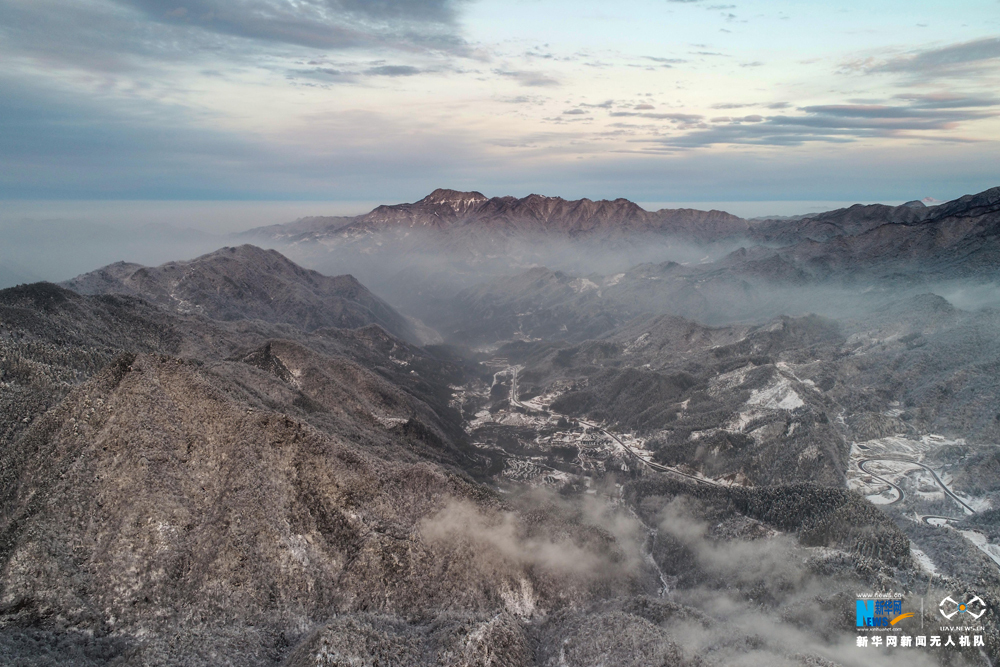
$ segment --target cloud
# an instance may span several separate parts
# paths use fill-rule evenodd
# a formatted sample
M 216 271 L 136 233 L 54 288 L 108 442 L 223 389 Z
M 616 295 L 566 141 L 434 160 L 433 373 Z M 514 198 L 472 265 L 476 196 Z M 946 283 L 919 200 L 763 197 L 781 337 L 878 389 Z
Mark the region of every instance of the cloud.
M 699 609 L 719 625 L 680 618 L 671 629 L 671 638 L 693 655 L 711 655 L 717 665 L 859 664 L 853 637 L 830 629 L 844 626 L 844 610 L 856 594 L 854 583 L 840 576 L 816 572 L 817 552 L 801 547 L 792 536 L 779 534 L 757 539 L 718 539 L 697 502 L 682 497 L 672 500 L 660 511 L 657 541 L 677 547 L 666 553 L 683 553 L 683 566 L 693 570 L 688 579 L 700 582 L 694 587 L 681 586 L 672 592 L 673 601 Z M 864 664 L 881 667 L 896 664 L 898 657 L 873 653 L 865 655 Z M 914 667 L 935 664 L 932 658 L 915 654 L 909 658 Z
M 421 523 L 420 533 L 424 540 L 439 548 L 461 549 L 462 559 L 468 559 L 474 566 L 490 572 L 501 572 L 512 569 L 527 570 L 537 576 L 560 577 L 604 581 L 629 579 L 646 567 L 642 553 L 646 532 L 638 520 L 598 500 L 585 498 L 576 502 L 563 499 L 545 491 L 534 490 L 512 499 L 530 514 L 546 516 L 544 521 L 527 521 L 519 512 L 501 512 L 484 510 L 469 502 L 453 501 Z
M 566 110 L 561 113 L 564 115 L 584 115 L 590 113 L 583 109 L 576 108 L 574 109 Z
M 508 97 L 494 98 L 501 103 L 510 104 L 527 105 L 538 106 L 543 105 L 550 99 L 546 97 L 522 95 L 520 95 L 513 97 Z
M 775 110 L 779 110 L 789 108 L 791 105 L 787 102 L 778 102 L 776 103 L 763 104 L 755 103 L 718 103 L 711 106 L 712 109 L 721 110 L 728 110 L 755 107 L 762 107 Z
M 319 82 L 319 85 L 325 85 L 335 81 L 339 83 L 357 81 L 357 72 L 349 71 L 332 67 L 316 67 L 312 69 L 297 69 L 289 70 L 286 74 L 286 78 L 291 81 L 306 79 Z M 305 83 L 300 85 L 317 85 Z
M 623 111 L 611 112 L 609 115 L 613 117 L 639 117 L 660 120 L 668 120 L 680 123 L 689 123 L 701 121 L 704 117 L 699 114 L 675 113 L 627 112 Z
M 279 161 L 273 151 L 257 141 L 236 134 L 197 128 L 191 115 L 170 105 L 150 105 L 132 100 L 121 100 L 112 111 L 87 99 L 64 99 L 53 93 L 42 93 L 12 81 L 0 79 L 0 116 L 5 120 L 0 140 L 0 195 L 22 197 L 73 196 L 83 198 L 115 198 L 142 191 L 147 197 L 168 197 L 171 190 L 194 198 L 233 181 L 233 177 L 250 166 Z
M 929 147 L 901 140 L 892 150 L 861 141 L 849 150 L 824 151 L 817 146 L 763 158 L 755 150 L 690 150 L 720 140 L 753 146 L 809 144 L 824 130 L 759 123 L 721 126 L 725 134 L 689 136 L 689 147 L 657 143 L 709 129 L 660 121 L 655 130 L 676 135 L 649 138 L 649 118 L 608 118 L 608 127 L 642 131 L 620 142 L 629 151 L 594 151 L 592 160 L 571 160 L 594 132 L 539 132 L 530 127 L 502 134 L 483 134 L 476 129 L 412 116 L 395 118 L 377 109 L 332 109 L 288 119 L 289 127 L 268 134 L 244 133 L 232 125 L 206 122 L 198 111 L 140 99 L 115 98 L 113 102 L 43 90 L 0 73 L 0 199 L 273 199 L 413 201 L 445 182 L 504 195 L 546 191 L 579 197 L 606 198 L 626 197 L 636 201 L 774 199 L 856 200 L 914 199 L 930 192 L 943 199 L 995 186 L 996 145 L 989 143 Z M 525 95 L 509 96 L 508 112 L 517 113 L 556 101 L 532 93 L 553 90 L 524 88 Z M 858 130 L 824 135 L 843 142 L 856 141 Z
M 485 559 L 491 557 L 520 566 L 535 566 L 554 573 L 589 574 L 597 570 L 600 564 L 596 556 L 565 538 L 529 535 L 515 514 L 488 515 L 470 503 L 453 502 L 437 514 L 422 523 L 421 532 L 424 538 L 433 543 L 468 544 Z
M 550 87 L 559 86 L 560 82 L 550 76 L 538 71 L 513 70 L 506 70 L 494 69 L 493 73 L 499 76 L 505 77 L 513 79 L 523 86 L 530 87 Z
M 539 106 L 549 101 L 549 98 L 545 97 L 539 97 L 536 95 L 518 95 L 514 97 L 498 97 L 496 100 L 505 104 L 529 104 L 533 106 Z
M 377 182 L 388 192 L 419 192 L 468 169 L 469 187 L 511 183 L 528 192 L 528 174 L 540 184 L 572 182 L 570 161 L 582 156 L 594 164 L 611 164 L 621 155 L 633 155 L 642 168 L 617 183 L 632 192 L 631 182 L 646 182 L 643 159 L 664 160 L 666 151 L 721 144 L 777 146 L 935 135 L 941 140 L 1000 108 L 990 86 L 969 87 L 965 93 L 947 86 L 893 90 L 874 101 L 793 109 L 787 102 L 720 103 L 717 110 L 679 107 L 692 100 L 723 101 L 710 78 L 691 82 L 687 102 L 672 98 L 672 85 L 643 70 L 631 94 L 605 101 L 565 64 L 556 69 L 523 58 L 524 44 L 511 47 L 510 63 L 499 60 L 477 72 L 460 72 L 457 57 L 469 53 L 460 19 L 468 4 L 455 0 L 361 2 L 357 0 L 30 0 L 0 0 L 0 96 L 4 103 L 0 186 L 8 197 L 241 197 L 352 196 L 347 180 L 378 198 Z M 687 52 L 711 53 L 715 44 L 689 44 L 676 50 L 647 50 L 657 56 L 607 56 L 615 62 L 654 68 L 659 64 L 723 62 Z M 393 83 L 414 76 L 433 88 L 418 113 L 404 113 Z M 322 135 L 307 118 L 324 113 L 356 123 Z M 534 139 L 554 116 L 566 123 L 543 139 Z M 356 128 L 392 126 L 388 140 Z M 322 89 L 355 84 L 351 95 L 334 96 Z M 733 65 L 754 59 L 753 52 L 732 50 Z M 790 165 L 800 154 L 790 150 L 779 159 Z M 581 64 L 593 54 L 577 56 L 576 73 L 588 71 Z M 606 130 L 626 129 L 636 132 L 614 138 Z M 515 84 L 493 91 L 498 78 Z M 640 97 L 637 91 L 655 90 L 655 98 Z M 738 174 L 721 187 L 744 182 Z M 561 114 L 572 107 L 593 112 Z M 33 100 L 28 106 L 13 110 L 14 103 Z M 517 123 L 494 120 L 504 114 Z M 412 132 L 395 131 L 408 122 Z
M 677 58 L 668 58 L 648 56 L 643 56 L 642 59 L 652 61 L 659 64 L 662 67 L 669 68 L 676 64 L 686 63 L 686 60 Z
M 178 7 L 178 0 L 117 0 L 118 4 L 140 11 L 152 21 L 180 24 L 195 29 L 256 40 L 319 48 L 346 48 L 372 43 L 390 45 L 395 42 L 415 44 L 458 45 L 458 41 L 451 29 L 456 19 L 458 3 L 450 0 L 303 0 L 293 3 L 276 0 L 245 0 L 238 2 L 223 0 L 183 0 L 183 7 Z
M 943 128 L 945 123 L 957 120 L 968 120 L 985 117 L 992 114 L 985 114 L 981 112 L 945 111 L 934 109 L 927 110 L 910 106 L 899 106 L 852 104 L 828 105 L 806 106 L 801 109 L 807 113 L 815 115 L 848 118 L 887 119 L 908 119 L 922 121 L 932 121 L 939 127 Z
M 171 64 L 195 61 L 212 61 L 212 69 L 227 69 L 223 64 L 257 64 L 288 57 L 287 46 L 304 47 L 326 51 L 357 49 L 391 50 L 441 56 L 479 57 L 464 41 L 455 19 L 461 0 L 434 0 L 366 2 L 359 0 L 302 0 L 294 3 L 281 0 L 92 0 L 82 3 L 71 0 L 34 0 L 30 2 L 0 2 L 0 57 L 36 62 L 39 75 L 47 76 L 60 69 L 114 74 L 137 73 L 153 81 Z
M 912 107 L 922 109 L 943 109 L 989 107 L 1000 106 L 1000 98 L 988 96 L 971 96 L 942 93 L 922 94 L 910 93 L 894 95 L 893 99 L 909 101 Z
M 757 114 L 740 117 L 714 117 L 710 119 L 710 122 L 716 123 L 721 122 L 744 123 L 756 123 L 763 122 L 764 118 L 763 116 Z
M 370 68 L 364 72 L 367 74 L 378 76 L 401 77 L 417 75 L 423 71 L 413 66 L 397 65 L 385 65 Z
M 382 200 L 387 183 L 413 179 L 415 186 L 405 192 L 420 193 L 443 181 L 458 182 L 463 169 L 495 169 L 485 162 L 480 140 L 461 127 L 442 128 L 419 118 L 395 118 L 375 110 L 336 110 L 288 119 L 289 126 L 266 134 L 246 133 L 237 128 L 208 122 L 197 110 L 139 98 L 115 98 L 113 105 L 84 96 L 68 96 L 0 75 L 0 118 L 4 119 L 0 140 L 0 198 L 27 199 L 233 199 L 357 198 L 364 189 L 367 201 Z
M 302 83 L 302 79 L 312 80 L 321 84 L 340 83 L 357 83 L 363 81 L 365 77 L 388 77 L 392 78 L 413 76 L 433 71 L 407 65 L 386 65 L 377 61 L 366 67 L 357 63 L 341 63 L 334 66 L 318 66 L 311 69 L 292 69 L 287 72 L 286 78 L 293 81 L 297 81 L 300 85 L 315 85 L 307 83 Z M 307 64 L 321 64 L 315 61 L 311 61 Z
M 917 75 L 923 79 L 980 74 L 985 63 L 1000 60 L 1000 38 L 994 37 L 955 44 L 939 48 L 917 51 L 887 59 L 868 58 L 849 62 L 843 68 L 848 71 L 859 71 L 869 74 L 892 73 L 900 73 Z
M 651 141 L 662 145 L 678 148 L 690 148 L 723 144 L 744 145 L 792 146 L 811 142 L 846 143 L 866 138 L 913 137 L 915 132 L 937 132 L 956 129 L 963 123 L 999 116 L 1000 112 L 954 106 L 936 106 L 960 104 L 958 98 L 946 97 L 926 98 L 914 95 L 912 105 L 859 104 L 817 105 L 800 108 L 802 115 L 789 115 L 729 117 L 712 118 L 712 122 L 728 124 L 693 130 L 683 134 Z M 978 106 L 984 106 L 988 98 L 964 98 Z M 744 105 L 717 105 L 717 108 L 739 108 Z M 919 135 L 940 140 L 946 137 L 928 135 Z

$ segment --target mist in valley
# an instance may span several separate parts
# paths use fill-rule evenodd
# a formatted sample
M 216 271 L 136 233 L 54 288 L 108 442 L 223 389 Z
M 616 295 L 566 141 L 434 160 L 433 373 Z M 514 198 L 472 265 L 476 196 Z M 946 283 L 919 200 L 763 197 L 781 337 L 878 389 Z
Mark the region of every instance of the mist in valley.
M 89 666 L 140 655 L 143 664 L 204 664 L 203 649 L 234 656 L 234 664 L 454 664 L 567 665 L 842 665 L 890 663 L 896 654 L 857 646 L 856 596 L 899 593 L 912 617 L 902 632 L 930 634 L 941 598 L 977 595 L 991 606 L 1000 599 L 1000 380 L 1000 323 L 994 278 L 988 271 L 957 269 L 947 255 L 871 262 L 857 235 L 819 243 L 808 219 L 797 220 L 802 238 L 789 246 L 762 241 L 737 219 L 713 241 L 682 225 L 673 233 L 626 232 L 612 224 L 579 232 L 525 230 L 525 223 L 440 230 L 413 225 L 375 226 L 364 218 L 307 218 L 287 225 L 205 231 L 158 226 L 60 222 L 6 223 L 2 263 L 7 282 L 25 284 L 0 292 L 7 542 L 2 656 L 37 665 L 39 645 L 58 644 L 59 659 Z M 102 612 L 73 610 L 74 544 L 103 543 L 87 576 L 88 595 L 116 611 L 113 624 L 86 640 Z M 983 648 L 912 653 L 912 664 L 981 664 L 996 657 L 1000 639 L 992 614 L 982 619 Z M 104 538 L 88 516 L 127 517 L 155 517 Z M 39 492 L 77 509 L 65 516 L 32 504 Z M 137 510 L 128 505 L 122 489 L 143 489 Z M 109 572 L 125 569 L 128 557 L 127 592 Z M 209 591 L 245 590 L 221 601 Z
M 718 4 L 696 0 L 597 2 L 473 0 L 92 0 L 0 1 L 0 667 L 803 667 L 991 667 L 1000 664 L 1000 152 L 1000 43 L 995 2 Z

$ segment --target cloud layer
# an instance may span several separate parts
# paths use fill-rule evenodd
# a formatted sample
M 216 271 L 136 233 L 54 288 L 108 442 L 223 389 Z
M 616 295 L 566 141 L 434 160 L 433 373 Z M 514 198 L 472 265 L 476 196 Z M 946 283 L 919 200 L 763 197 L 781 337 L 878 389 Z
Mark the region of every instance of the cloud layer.
M 768 11 L 752 17 L 738 5 L 650 0 L 610 8 L 596 1 L 505 4 L 499 0 L 49 0 L 0 0 L 1 106 L 0 197 L 296 197 L 400 200 L 444 184 L 518 195 L 532 191 L 659 200 L 711 196 L 728 201 L 752 191 L 765 198 L 807 198 L 806 192 L 787 189 L 818 146 L 841 173 L 827 175 L 827 200 L 854 196 L 842 189 L 854 178 L 859 191 L 872 183 L 861 179 L 863 155 L 923 150 L 925 182 L 955 182 L 955 172 L 932 166 L 964 161 L 980 180 L 957 191 L 913 191 L 902 175 L 878 197 L 900 199 L 928 195 L 946 198 L 995 184 L 997 176 L 980 156 L 1000 138 L 995 90 L 1000 84 L 1000 25 L 983 15 L 974 33 L 939 25 L 930 43 L 919 33 L 901 46 L 895 37 L 856 37 L 860 17 L 779 0 Z M 741 170 L 746 160 L 766 160 L 767 169 Z M 930 25 L 951 15 L 943 10 L 920 20 Z M 714 184 L 702 181 L 702 168 L 718 177 Z

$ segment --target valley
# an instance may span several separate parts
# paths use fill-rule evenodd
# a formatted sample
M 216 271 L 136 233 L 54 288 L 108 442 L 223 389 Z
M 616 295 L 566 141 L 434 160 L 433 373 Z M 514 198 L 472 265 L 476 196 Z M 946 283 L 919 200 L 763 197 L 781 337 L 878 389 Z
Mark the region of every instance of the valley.
M 0 292 L 0 662 L 23 665 L 502 665 L 516 667 L 613 665 L 856 665 L 854 601 L 862 592 L 898 592 L 915 605 L 913 628 L 932 622 L 939 599 L 974 594 L 994 606 L 1000 599 L 1000 312 L 989 306 L 960 306 L 941 295 L 943 283 L 986 286 L 1000 208 L 994 190 L 934 207 L 856 207 L 792 221 L 746 221 L 717 212 L 643 211 L 631 203 L 501 198 L 441 190 L 414 204 L 386 206 L 355 219 L 316 219 L 258 230 L 280 249 L 243 244 L 154 267 L 118 262 L 57 285 L 36 282 Z M 1000 632 L 993 614 L 984 617 L 983 650 L 920 653 L 915 664 L 972 665 L 1000 658 Z M 869 652 L 870 664 L 887 664 L 894 655 Z

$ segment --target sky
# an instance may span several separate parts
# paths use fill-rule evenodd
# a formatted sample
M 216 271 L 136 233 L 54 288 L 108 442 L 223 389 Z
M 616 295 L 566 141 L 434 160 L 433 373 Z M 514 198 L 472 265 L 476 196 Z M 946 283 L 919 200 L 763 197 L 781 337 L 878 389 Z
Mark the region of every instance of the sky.
M 948 199 L 1000 185 L 1000 4 L 999 0 L 806 2 L 801 0 L 359 0 L 0 0 L 0 200 L 191 200 L 414 201 L 437 187 L 477 190 L 491 196 L 539 194 L 656 202 L 792 200 L 901 201 L 926 197 Z

